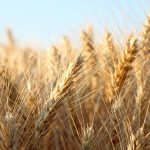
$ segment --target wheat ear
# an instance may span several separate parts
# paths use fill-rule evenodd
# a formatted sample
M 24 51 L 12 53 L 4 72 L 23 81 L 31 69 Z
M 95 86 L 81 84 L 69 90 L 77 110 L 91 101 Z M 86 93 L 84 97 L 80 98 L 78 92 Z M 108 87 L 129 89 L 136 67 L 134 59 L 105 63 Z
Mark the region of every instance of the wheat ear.
M 48 133 L 49 129 L 49 124 L 55 116 L 55 115 L 57 111 L 63 103 L 63 99 L 65 99 L 65 98 L 70 91 L 72 87 L 75 83 L 75 79 L 79 72 L 80 72 L 82 64 L 83 64 L 83 58 L 80 56 L 79 56 L 76 61 L 75 63 L 71 63 L 68 67 L 67 69 L 64 73 L 61 79 L 58 83 L 54 89 L 51 94 L 51 99 L 46 102 L 41 112 L 39 113 L 38 118 L 36 122 L 35 129 L 34 127 L 33 133 L 29 139 L 30 140 L 33 136 L 35 139 L 34 143 L 36 144 L 37 140 L 38 142 L 40 138 Z M 33 135 L 34 133 L 34 137 Z
M 119 94 L 120 93 L 123 86 L 127 77 L 128 73 L 132 68 L 132 64 L 135 59 L 135 57 L 138 51 L 138 43 L 136 38 L 132 36 L 130 36 L 127 42 L 125 51 L 123 56 L 119 63 L 117 65 L 115 69 L 115 70 L 112 81 L 112 88 L 110 89 L 110 93 L 109 98 L 110 102 L 113 102 L 115 98 L 115 96 Z

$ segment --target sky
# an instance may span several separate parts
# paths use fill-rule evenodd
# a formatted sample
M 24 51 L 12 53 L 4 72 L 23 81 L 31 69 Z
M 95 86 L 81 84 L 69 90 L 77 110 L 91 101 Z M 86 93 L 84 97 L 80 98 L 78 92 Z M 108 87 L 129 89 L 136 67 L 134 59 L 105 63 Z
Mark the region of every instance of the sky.
M 113 32 L 117 35 L 123 35 L 122 32 L 127 33 L 130 31 L 139 30 L 145 19 L 145 16 L 148 15 L 150 3 L 150 0 L 23 0 L 4 0 L 0 2 L 0 40 L 4 40 L 5 34 L 5 30 L 10 27 L 18 40 L 22 42 L 32 43 L 33 42 L 47 47 L 50 44 L 57 41 L 61 36 L 66 35 L 70 37 L 74 40 L 77 40 L 79 37 L 79 33 L 85 26 L 89 24 L 93 25 L 95 31 L 101 35 L 104 30 L 108 30 Z

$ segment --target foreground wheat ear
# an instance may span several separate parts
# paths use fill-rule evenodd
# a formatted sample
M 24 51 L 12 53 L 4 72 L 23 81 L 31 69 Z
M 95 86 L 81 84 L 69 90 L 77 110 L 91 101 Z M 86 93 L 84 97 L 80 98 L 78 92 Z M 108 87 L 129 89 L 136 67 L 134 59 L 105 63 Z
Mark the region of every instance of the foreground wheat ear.
M 75 78 L 78 74 L 81 68 L 83 63 L 83 59 L 82 57 L 78 57 L 75 63 L 76 64 L 72 63 L 70 64 L 62 77 L 63 78 L 59 81 L 58 82 L 56 86 L 53 90 L 51 94 L 52 95 L 50 100 L 47 101 L 38 117 L 38 119 L 35 128 L 36 131 L 35 132 L 38 139 L 38 136 L 42 136 L 46 134 L 48 131 L 49 123 L 53 118 L 55 115 L 55 114 L 61 105 L 62 105 L 63 101 L 68 94 L 71 90 L 72 86 L 74 86 L 75 82 Z
M 38 51 L 27 45 L 21 47 L 9 28 L 6 33 L 7 39 L 7 44 L 0 43 L 0 150 L 50 150 L 48 149 L 64 150 L 150 150 L 150 58 L 149 54 L 150 48 L 150 17 L 148 17 L 141 35 L 136 37 L 131 34 L 125 44 L 121 45 L 117 43 L 118 39 L 113 38 L 113 34 L 108 31 L 105 35 L 105 43 L 102 38 L 100 41 L 95 38 L 93 28 L 90 26 L 81 32 L 81 47 L 75 47 L 74 43 L 71 43 L 69 37 L 63 36 L 63 43 L 53 44 L 49 50 Z
M 63 99 L 66 99 L 67 95 L 71 92 L 72 87 L 76 84 L 77 80 L 74 79 L 77 77 L 80 72 L 83 62 L 83 58 L 80 56 L 79 56 L 74 64 L 72 61 L 63 75 L 57 83 L 55 88 L 52 91 L 50 99 L 45 102 L 45 103 L 41 109 L 41 111 L 35 116 L 33 116 L 33 113 L 29 113 L 29 114 L 26 119 L 25 122 L 27 122 L 23 130 L 25 130 L 22 136 L 22 138 L 26 135 L 24 134 L 28 134 L 29 138 L 28 136 L 26 143 L 25 144 L 25 148 L 29 149 L 36 148 L 39 143 L 38 141 L 49 131 L 50 123 L 54 118 L 57 112 L 63 104 Z M 16 143 L 12 143 L 11 147 L 17 147 Z M 34 121 L 36 122 L 32 122 L 34 119 L 34 117 L 35 117 L 38 119 Z M 29 120 L 30 125 L 29 127 L 28 121 L 28 117 L 30 120 Z M 32 132 L 29 134 L 25 132 L 30 132 L 28 131 Z M 32 127 L 31 125 L 32 123 Z
M 113 84 L 110 94 L 111 96 L 110 100 L 111 98 L 110 102 L 114 97 L 114 96 L 119 94 L 120 93 L 126 79 L 129 71 L 132 69 L 132 64 L 135 59 L 136 55 L 136 54 L 138 51 L 138 47 L 137 40 L 136 38 L 131 36 L 131 38 L 130 36 L 127 42 L 125 51 L 123 56 L 120 60 L 120 61 L 116 66 L 113 79 L 112 78 Z

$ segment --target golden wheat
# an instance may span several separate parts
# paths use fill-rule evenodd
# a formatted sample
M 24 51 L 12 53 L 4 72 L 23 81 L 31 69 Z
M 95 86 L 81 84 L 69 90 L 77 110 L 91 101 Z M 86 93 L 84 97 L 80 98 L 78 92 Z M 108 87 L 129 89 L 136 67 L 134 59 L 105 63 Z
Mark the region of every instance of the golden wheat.
M 53 45 L 46 51 L 37 51 L 29 46 L 20 46 L 9 28 L 6 33 L 7 39 L 7 44 L 0 44 L 0 150 L 21 150 L 42 149 L 46 150 L 51 149 L 59 149 L 76 150 L 81 149 L 86 150 L 97 149 L 103 150 L 107 149 L 132 150 L 141 150 L 150 149 L 150 58 L 149 54 L 150 48 L 150 17 L 147 17 L 147 22 L 144 26 L 141 37 L 133 35 L 129 36 L 124 49 L 113 39 L 113 34 L 107 32 L 105 38 L 105 43 L 100 44 L 96 41 L 92 27 L 90 25 L 87 30 L 83 30 L 81 34 L 81 47 L 75 48 L 66 36 L 63 37 L 63 43 Z M 119 54 L 123 52 L 122 56 Z

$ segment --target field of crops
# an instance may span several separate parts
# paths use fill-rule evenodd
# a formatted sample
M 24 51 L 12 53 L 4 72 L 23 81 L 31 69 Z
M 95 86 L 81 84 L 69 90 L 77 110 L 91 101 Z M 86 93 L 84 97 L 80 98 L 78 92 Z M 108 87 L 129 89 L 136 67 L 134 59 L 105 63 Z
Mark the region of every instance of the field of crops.
M 93 26 L 89 26 L 82 30 L 79 37 L 80 43 L 80 47 L 76 46 L 68 37 L 64 36 L 61 42 L 53 45 L 45 50 L 39 51 L 29 46 L 21 46 L 17 41 L 10 29 L 6 30 L 7 44 L 0 43 L 0 150 L 29 150 L 36 149 L 46 150 L 50 149 L 59 150 L 59 149 L 70 150 L 150 150 L 150 17 L 147 17 L 139 36 L 132 33 L 128 36 L 123 44 L 117 43 L 113 35 L 107 31 L 100 41 L 95 38 Z

